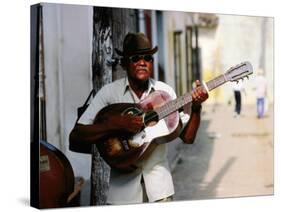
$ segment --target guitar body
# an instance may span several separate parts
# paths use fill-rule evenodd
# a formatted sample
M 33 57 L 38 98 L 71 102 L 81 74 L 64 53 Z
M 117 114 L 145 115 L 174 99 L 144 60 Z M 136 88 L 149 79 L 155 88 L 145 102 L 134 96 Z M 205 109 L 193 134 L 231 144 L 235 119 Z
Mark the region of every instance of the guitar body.
M 138 162 L 146 158 L 157 146 L 159 144 L 168 142 L 178 137 L 181 127 L 179 120 L 179 115 L 178 111 L 172 113 L 168 116 L 161 120 L 157 120 L 157 115 L 153 110 L 164 105 L 172 100 L 168 93 L 161 91 L 156 91 L 137 104 L 131 103 L 122 103 L 112 104 L 102 109 L 96 116 L 94 123 L 99 123 L 106 122 L 109 117 L 116 114 L 129 114 L 140 115 L 144 117 L 145 126 L 143 130 L 136 134 L 129 133 L 121 130 L 107 135 L 102 141 L 98 142 L 97 146 L 102 157 L 112 168 L 121 171 L 129 172 L 135 170 Z

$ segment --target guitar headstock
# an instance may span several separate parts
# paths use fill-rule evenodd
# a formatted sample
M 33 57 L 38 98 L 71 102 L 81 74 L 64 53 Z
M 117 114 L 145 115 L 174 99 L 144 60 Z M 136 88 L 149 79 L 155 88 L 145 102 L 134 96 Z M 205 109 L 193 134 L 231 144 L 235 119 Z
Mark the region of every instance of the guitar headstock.
M 226 77 L 228 81 L 237 81 L 237 82 L 241 79 L 245 78 L 246 76 L 248 79 L 248 75 L 252 74 L 253 72 L 253 68 L 249 61 L 248 63 L 247 61 L 245 62 L 243 62 L 235 66 L 230 68 L 225 74 Z

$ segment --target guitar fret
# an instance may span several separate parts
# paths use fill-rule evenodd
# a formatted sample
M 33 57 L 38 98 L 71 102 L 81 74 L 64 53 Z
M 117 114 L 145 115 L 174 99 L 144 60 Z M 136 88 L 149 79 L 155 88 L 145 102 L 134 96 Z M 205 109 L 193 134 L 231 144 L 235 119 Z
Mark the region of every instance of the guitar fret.
M 156 111 L 159 117 L 159 119 L 161 119 L 165 117 L 171 113 L 179 109 L 193 100 L 191 94 L 188 93 L 176 99 L 171 101 L 165 105 L 157 109 Z M 206 83 L 208 89 L 210 91 L 226 82 L 227 80 L 225 76 L 226 75 L 221 75 Z
M 162 106 L 162 107 L 155 109 L 159 117 L 159 119 L 161 119 L 165 117 L 171 113 L 179 109 L 188 103 L 192 101 L 192 96 L 189 94 L 185 94 L 177 99 L 173 100 L 165 105 Z
M 176 99 L 171 101 L 165 105 L 161 106 L 163 107 L 158 108 L 155 110 L 157 113 L 159 117 L 159 119 L 161 119 L 167 116 L 173 112 L 179 109 L 193 100 L 191 94 L 188 93 Z M 221 75 L 206 83 L 208 89 L 210 91 L 226 82 L 227 80 L 225 76 L 226 75 Z
M 221 75 L 217 77 L 212 80 L 207 82 L 206 84 L 209 90 L 210 91 L 226 82 L 227 80 L 225 76 L 226 75 Z

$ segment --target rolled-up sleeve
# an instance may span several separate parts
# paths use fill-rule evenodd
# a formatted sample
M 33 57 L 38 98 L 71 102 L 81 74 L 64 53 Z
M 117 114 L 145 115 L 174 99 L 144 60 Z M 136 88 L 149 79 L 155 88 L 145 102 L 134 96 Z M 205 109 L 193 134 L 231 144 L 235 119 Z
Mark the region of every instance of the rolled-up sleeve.
M 92 124 L 98 112 L 103 108 L 108 105 L 107 96 L 108 89 L 106 85 L 105 87 L 98 91 L 98 92 L 95 96 L 86 110 L 82 115 L 78 121 L 79 124 L 83 124 L 85 125 Z

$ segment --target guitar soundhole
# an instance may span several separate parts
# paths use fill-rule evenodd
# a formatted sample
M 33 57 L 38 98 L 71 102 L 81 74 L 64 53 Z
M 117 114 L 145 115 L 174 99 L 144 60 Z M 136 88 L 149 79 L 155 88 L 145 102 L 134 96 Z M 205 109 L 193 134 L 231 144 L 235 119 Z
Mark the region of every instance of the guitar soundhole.
M 131 108 L 128 108 L 122 112 L 122 115 L 126 114 L 139 116 L 143 114 L 143 111 L 138 108 L 134 107 L 129 107 Z
M 148 111 L 147 113 L 146 111 L 144 118 L 144 122 L 145 126 L 152 126 L 156 124 L 157 124 L 158 120 L 159 122 L 159 117 L 157 113 L 154 111 Z

